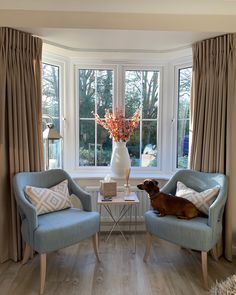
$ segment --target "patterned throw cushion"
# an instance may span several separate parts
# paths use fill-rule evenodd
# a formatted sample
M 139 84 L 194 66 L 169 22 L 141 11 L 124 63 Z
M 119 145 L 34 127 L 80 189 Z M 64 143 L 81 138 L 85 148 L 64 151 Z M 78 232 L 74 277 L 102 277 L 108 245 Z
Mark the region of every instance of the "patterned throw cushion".
M 65 180 L 60 183 L 50 188 L 41 188 L 29 186 L 26 186 L 24 190 L 27 195 L 29 200 L 36 209 L 37 213 L 37 215 L 39 215 L 50 212 L 57 211 L 67 208 L 71 207 L 72 205 L 69 199 L 68 182 L 68 180 Z
M 218 192 L 219 192 L 219 187 L 217 186 L 213 188 L 200 192 L 198 192 L 188 187 L 184 184 L 183 183 L 178 181 L 177 184 L 176 196 L 185 198 L 192 202 L 198 209 L 201 212 L 207 215 L 208 215 L 209 211 L 209 208 L 214 201 Z

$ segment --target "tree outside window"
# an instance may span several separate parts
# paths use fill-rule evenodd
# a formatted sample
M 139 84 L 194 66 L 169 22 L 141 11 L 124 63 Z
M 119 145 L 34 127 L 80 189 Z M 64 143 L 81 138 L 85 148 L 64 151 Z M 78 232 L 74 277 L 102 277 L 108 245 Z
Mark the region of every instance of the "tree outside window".
M 42 114 L 43 132 L 47 127 L 47 123 L 53 124 L 58 133 L 60 134 L 60 89 L 60 85 L 59 80 L 60 70 L 59 66 L 51 64 L 43 63 L 42 66 Z M 49 161 L 49 168 L 60 168 L 62 164 L 61 143 L 60 141 L 52 141 L 49 145 L 48 155 Z M 44 141 L 44 151 L 45 161 L 47 161 L 46 156 L 46 149 L 47 147 Z
M 177 162 L 176 164 L 177 168 L 187 168 L 189 159 L 189 133 L 190 111 L 190 101 L 191 85 L 192 71 L 192 67 L 188 67 L 186 68 L 182 68 L 178 70 L 178 106 L 177 129 Z
M 104 118 L 105 109 L 112 109 L 113 95 L 113 70 L 95 69 L 78 69 L 79 91 L 79 166 L 108 166 L 110 163 L 112 148 L 112 142 L 109 137 L 108 132 L 96 123 L 94 117 L 93 112 L 98 113 L 101 118 Z
M 59 68 L 58 66 L 45 63 L 43 63 L 42 66 L 42 103 L 43 125 L 43 130 L 45 130 L 47 126 L 46 125 L 47 122 L 50 122 L 50 116 L 52 119 L 54 124 L 54 128 L 60 133 L 60 109 L 59 86 Z
M 141 167 L 158 167 L 157 159 L 158 147 L 157 142 L 158 120 L 158 110 L 160 83 L 160 75 L 159 71 L 145 70 L 127 70 L 125 73 L 125 111 L 126 117 L 131 116 L 137 108 L 141 108 L 141 114 L 139 130 L 135 132 L 135 135 L 131 137 L 127 145 L 130 154 L 132 166 Z

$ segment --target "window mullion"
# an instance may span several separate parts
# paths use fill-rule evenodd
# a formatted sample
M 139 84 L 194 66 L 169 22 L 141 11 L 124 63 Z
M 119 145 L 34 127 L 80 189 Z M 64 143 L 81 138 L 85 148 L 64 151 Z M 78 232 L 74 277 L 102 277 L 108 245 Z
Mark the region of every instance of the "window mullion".
M 140 112 L 140 143 L 139 148 L 140 146 L 139 155 L 140 155 L 139 158 L 140 158 L 139 167 L 142 167 L 141 162 L 142 164 L 142 126 L 143 120 L 142 116 L 143 110 L 143 73 L 141 76 L 141 97 Z
M 94 144 L 95 150 L 95 155 L 94 153 L 95 159 L 95 166 L 97 166 L 97 123 L 95 120 L 95 146 Z M 97 115 L 97 72 L 99 71 L 95 71 L 95 112 Z

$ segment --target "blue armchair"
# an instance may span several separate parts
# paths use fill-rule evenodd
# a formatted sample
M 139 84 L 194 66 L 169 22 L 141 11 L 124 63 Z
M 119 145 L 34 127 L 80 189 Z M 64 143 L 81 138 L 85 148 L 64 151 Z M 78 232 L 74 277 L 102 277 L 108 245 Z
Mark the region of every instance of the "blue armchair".
M 145 213 L 145 220 L 147 235 L 146 252 L 145 250 L 144 261 L 146 262 L 150 252 L 152 239 L 152 235 L 158 236 L 158 237 L 186 248 L 197 250 L 202 252 L 201 253 L 203 278 L 205 287 L 208 288 L 207 271 L 207 254 L 209 250 L 212 250 L 213 258 L 218 259 L 216 246 L 221 237 L 222 231 L 222 219 L 227 196 L 227 179 L 225 175 L 216 173 L 207 173 L 190 170 L 180 170 L 173 176 L 161 190 L 164 193 L 175 195 L 176 189 L 177 181 L 181 181 L 187 186 L 199 192 L 216 186 L 220 187 L 217 197 L 210 207 L 208 217 L 199 217 L 189 220 L 178 219 L 174 216 L 169 216 L 159 217 L 151 210 Z
M 96 212 L 91 212 L 91 196 L 80 188 L 64 170 L 58 169 L 41 172 L 25 172 L 16 174 L 13 180 L 13 184 L 16 200 L 21 218 L 22 221 L 21 228 L 22 237 L 26 244 L 22 263 L 24 264 L 28 261 L 31 251 L 34 250 L 40 254 L 40 294 L 42 294 L 44 290 L 46 273 L 46 254 L 52 251 L 60 249 L 77 243 L 82 240 L 92 236 L 93 238 L 93 245 L 96 256 L 99 262 L 99 259 L 97 237 L 97 233 L 99 230 L 99 214 Z M 66 179 L 68 180 L 69 193 L 77 196 L 80 200 L 84 209 L 82 210 L 74 208 L 70 208 L 55 212 L 45 214 L 37 216 L 35 208 L 28 200 L 24 192 L 24 189 L 26 185 L 45 188 L 49 188 L 61 182 Z

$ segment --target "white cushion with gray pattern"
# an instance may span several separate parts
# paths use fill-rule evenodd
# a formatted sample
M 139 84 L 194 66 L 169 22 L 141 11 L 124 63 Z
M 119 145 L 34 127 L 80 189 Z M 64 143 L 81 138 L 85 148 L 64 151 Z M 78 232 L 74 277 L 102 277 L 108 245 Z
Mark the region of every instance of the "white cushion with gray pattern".
M 198 209 L 201 212 L 207 215 L 208 215 L 209 211 L 209 208 L 214 201 L 219 191 L 219 187 L 217 186 L 207 190 L 200 192 L 198 192 L 188 187 L 184 184 L 178 180 L 177 185 L 176 196 L 185 198 L 192 202 Z
M 42 188 L 30 186 L 26 186 L 24 190 L 27 195 L 29 200 L 36 209 L 37 213 L 37 215 L 39 215 L 68 208 L 72 206 L 71 202 L 69 198 L 68 184 L 68 180 L 65 180 L 60 183 L 50 188 Z

